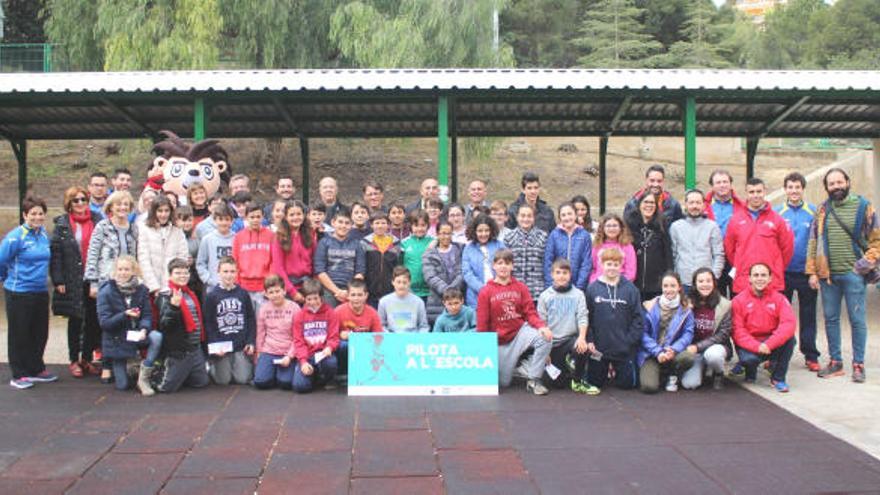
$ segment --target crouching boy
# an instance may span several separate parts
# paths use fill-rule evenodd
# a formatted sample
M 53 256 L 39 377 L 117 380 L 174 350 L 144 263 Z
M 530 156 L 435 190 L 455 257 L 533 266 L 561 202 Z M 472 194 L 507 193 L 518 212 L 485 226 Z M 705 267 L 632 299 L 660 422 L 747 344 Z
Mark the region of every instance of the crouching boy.
M 233 382 L 237 384 L 246 384 L 250 382 L 253 374 L 253 361 L 256 327 L 256 318 L 249 294 L 242 288 L 236 284 L 238 273 L 236 261 L 230 257 L 221 257 L 218 264 L 219 283 L 209 291 L 205 301 L 205 322 L 209 359 L 209 373 L 213 381 L 219 385 L 227 385 Z
M 553 285 L 542 292 L 539 297 L 537 310 L 540 317 L 546 321 L 553 334 L 553 345 L 551 353 L 551 364 L 560 371 L 555 378 L 551 376 L 556 387 L 566 385 L 569 379 L 573 378 L 570 383 L 573 391 L 580 393 L 587 393 L 582 385 L 587 357 L 587 346 L 588 313 L 584 292 L 571 284 L 571 264 L 566 258 L 560 258 L 552 263 L 551 272 Z M 573 363 L 573 370 L 569 370 L 569 362 Z
M 293 390 L 299 393 L 309 393 L 318 384 L 332 386 L 337 370 L 337 359 L 334 353 L 339 344 L 339 326 L 337 317 L 334 311 L 321 297 L 321 284 L 315 280 L 309 280 L 304 283 L 301 291 L 306 301 L 301 311 L 294 316 L 294 351 L 298 364 L 294 371 Z

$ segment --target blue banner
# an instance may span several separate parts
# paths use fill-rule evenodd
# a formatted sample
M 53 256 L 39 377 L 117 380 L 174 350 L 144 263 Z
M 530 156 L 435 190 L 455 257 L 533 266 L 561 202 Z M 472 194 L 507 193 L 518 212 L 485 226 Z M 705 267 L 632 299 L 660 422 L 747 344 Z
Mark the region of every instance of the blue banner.
M 498 395 L 498 356 L 497 337 L 495 333 L 351 333 L 349 339 L 349 354 L 348 395 Z

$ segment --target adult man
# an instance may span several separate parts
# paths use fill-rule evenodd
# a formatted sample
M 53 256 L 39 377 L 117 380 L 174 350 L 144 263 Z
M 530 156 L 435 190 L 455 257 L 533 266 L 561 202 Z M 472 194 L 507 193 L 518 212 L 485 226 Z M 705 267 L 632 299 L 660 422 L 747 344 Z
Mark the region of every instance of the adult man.
M 367 206 L 371 213 L 378 211 L 382 211 L 387 213 L 387 208 L 384 204 L 384 188 L 380 182 L 369 178 L 364 184 L 362 189 L 364 202 Z
M 468 225 L 473 216 L 474 209 L 481 206 L 488 208 L 490 204 L 487 199 L 488 194 L 486 182 L 480 179 L 476 179 L 469 184 L 468 189 L 468 196 L 469 200 L 465 207 L 465 221 Z
M 294 200 L 295 187 L 292 177 L 288 175 L 282 175 L 277 180 L 275 190 L 276 196 L 275 200 L 290 201 Z M 274 200 L 268 202 L 263 208 L 263 218 L 270 222 L 272 218 L 272 211 L 274 204 Z
M 327 175 L 319 181 L 319 197 L 322 203 L 325 205 L 327 217 L 332 218 L 335 216 L 336 211 L 341 205 L 338 200 L 338 185 L 336 179 Z
M 420 209 L 425 210 L 427 209 L 427 201 L 430 199 L 439 199 L 439 182 L 433 178 L 427 178 L 421 183 L 420 190 L 420 199 L 406 206 L 405 211 L 408 214 L 413 211 Z
M 788 224 L 794 235 L 794 246 L 792 259 L 785 270 L 785 296 L 791 302 L 795 292 L 797 292 L 799 311 L 799 348 L 805 359 L 806 365 L 812 372 L 818 372 L 820 368 L 818 360 L 820 354 L 816 346 L 816 306 L 818 291 L 809 286 L 809 278 L 805 271 L 809 234 L 815 211 L 815 206 L 804 202 L 803 197 L 806 180 L 804 176 L 797 172 L 791 172 L 783 180 L 786 197 L 785 203 L 777 208 L 777 211 Z
M 113 177 L 111 180 L 112 190 L 109 192 L 122 191 L 130 191 L 132 180 L 131 172 L 125 168 L 119 168 L 114 171 Z
M 707 218 L 704 213 L 704 200 L 702 191 L 695 189 L 686 192 L 685 199 L 686 216 L 672 224 L 669 231 L 672 245 L 675 271 L 679 274 L 687 292 L 689 292 L 694 272 L 701 267 L 707 267 L 711 268 L 716 278 L 720 276 L 725 264 L 725 258 L 723 246 L 723 238 L 716 222 Z
M 234 195 L 239 191 L 246 192 L 250 192 L 249 187 L 249 177 L 244 174 L 237 174 L 231 177 L 228 185 L 229 189 L 229 195 L 230 197 Z
M 749 286 L 749 268 L 756 263 L 765 263 L 772 273 L 781 274 L 792 258 L 793 248 L 793 235 L 787 224 L 771 207 L 765 199 L 765 184 L 760 178 L 750 178 L 746 186 L 747 200 L 745 209 L 735 212 L 730 221 L 724 243 L 724 250 L 734 272 L 732 290 L 736 294 L 747 290 Z M 784 288 L 784 277 L 776 275 L 770 282 L 768 290 L 781 292 Z
M 553 210 L 549 207 L 545 201 L 540 199 L 541 186 L 539 176 L 533 172 L 528 171 L 523 174 L 521 180 L 521 184 L 522 190 L 519 196 L 508 208 L 508 218 L 506 226 L 510 229 L 514 229 L 518 226 L 517 221 L 517 216 L 520 206 L 525 203 L 533 207 L 535 211 L 535 227 L 540 229 L 549 234 L 556 226 L 555 216 Z
M 828 198 L 817 210 L 810 232 L 805 273 L 810 274 L 809 283 L 815 289 L 821 287 L 823 309 L 830 360 L 827 366 L 817 373 L 822 378 L 843 375 L 840 328 L 841 300 L 845 297 L 852 337 L 853 359 L 852 381 L 859 383 L 865 382 L 864 357 L 867 334 L 865 315 L 866 282 L 862 276 L 852 271 L 858 261 L 876 261 L 880 252 L 880 222 L 872 204 L 862 196 L 850 193 L 851 181 L 845 171 L 839 168 L 833 168 L 826 173 L 823 181 Z
M 102 210 L 107 197 L 107 176 L 102 172 L 93 172 L 90 176 L 88 186 L 88 190 L 90 197 L 90 210 L 102 218 L 104 218 Z
M 745 382 L 755 383 L 757 367 L 761 362 L 769 360 L 771 364 L 771 384 L 779 392 L 788 392 L 789 388 L 785 381 L 789 363 L 794 347 L 795 318 L 788 300 L 780 293 L 770 288 L 773 273 L 767 263 L 757 262 L 748 268 L 749 288 L 736 296 L 732 302 L 733 326 L 733 338 L 741 364 L 745 369 Z
M 727 229 L 730 220 L 735 212 L 745 209 L 745 205 L 732 188 L 732 176 L 726 169 L 716 169 L 710 174 L 709 183 L 712 189 L 707 194 L 705 200 L 705 210 L 709 219 L 713 220 L 718 224 L 722 237 L 726 237 Z M 731 268 L 729 255 L 722 273 L 718 280 L 719 291 L 726 296 L 732 284 L 732 280 L 729 274 Z
M 669 192 L 664 191 L 663 187 L 665 178 L 665 170 L 662 165 L 657 164 L 649 166 L 645 174 L 645 187 L 636 192 L 626 204 L 624 210 L 624 218 L 627 218 L 631 212 L 638 210 L 638 204 L 643 195 L 648 193 L 653 194 L 657 200 L 658 213 L 665 215 L 667 222 L 673 222 L 683 217 L 680 204 L 673 198 Z

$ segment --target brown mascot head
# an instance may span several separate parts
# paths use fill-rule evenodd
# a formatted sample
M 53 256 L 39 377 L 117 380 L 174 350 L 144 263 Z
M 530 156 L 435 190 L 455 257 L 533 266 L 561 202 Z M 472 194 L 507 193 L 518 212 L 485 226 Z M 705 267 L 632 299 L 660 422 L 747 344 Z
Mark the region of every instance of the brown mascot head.
M 228 183 L 230 172 L 227 154 L 217 140 L 210 139 L 191 144 L 170 131 L 160 131 L 165 139 L 155 144 L 151 151 L 156 155 L 148 169 L 148 180 L 161 176 L 164 190 L 172 192 L 183 198 L 186 197 L 187 190 L 192 184 L 200 183 L 204 185 L 210 198 L 220 189 L 222 183 Z

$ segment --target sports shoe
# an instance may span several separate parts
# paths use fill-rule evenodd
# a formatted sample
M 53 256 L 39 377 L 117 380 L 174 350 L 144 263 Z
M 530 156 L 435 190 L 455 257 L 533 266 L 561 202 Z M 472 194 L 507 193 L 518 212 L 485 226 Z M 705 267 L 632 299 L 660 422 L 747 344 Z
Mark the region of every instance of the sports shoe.
M 737 364 L 730 370 L 730 374 L 733 376 L 737 377 L 741 377 L 745 375 L 745 369 L 741 363 L 737 362 Z
M 530 392 L 535 395 L 547 395 L 550 391 L 538 380 L 528 380 L 526 387 L 526 390 Z
M 82 367 L 79 362 L 73 362 L 68 365 L 68 369 L 71 375 L 75 378 L 82 378 L 84 375 L 84 371 Z
M 571 390 L 576 393 L 588 395 L 593 396 L 597 395 L 601 392 L 599 388 L 582 380 L 571 379 Z
M 18 379 L 11 379 L 9 383 L 11 387 L 21 390 L 32 388 L 34 385 L 32 382 L 24 380 L 22 377 Z
M 44 369 L 43 371 L 36 375 L 26 377 L 22 377 L 21 380 L 29 381 L 35 383 L 47 383 L 54 382 L 58 380 L 57 376 Z
M 528 371 L 525 362 L 522 362 L 514 369 L 513 374 L 514 377 L 525 379 L 528 379 Z
M 864 364 L 860 363 L 853 363 L 852 381 L 856 383 L 864 383 L 866 378 L 865 379 L 865 375 Z
M 665 389 L 668 392 L 677 392 L 678 390 L 678 377 L 674 375 L 670 376 L 669 376 Z
M 814 360 L 806 359 L 805 364 L 808 370 L 812 372 L 817 372 L 820 370 L 820 366 L 818 361 Z
M 825 368 L 820 369 L 816 375 L 820 378 L 825 378 L 839 376 L 843 376 L 845 372 L 841 361 L 830 360 L 828 364 Z
M 715 374 L 713 378 L 712 388 L 715 390 L 722 390 L 724 387 L 724 376 L 721 374 Z
M 772 386 L 778 391 L 776 392 L 784 393 L 788 393 L 789 391 L 789 387 L 786 382 L 782 381 L 771 380 L 771 386 Z

